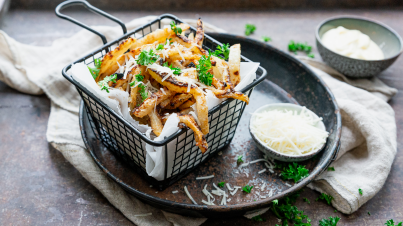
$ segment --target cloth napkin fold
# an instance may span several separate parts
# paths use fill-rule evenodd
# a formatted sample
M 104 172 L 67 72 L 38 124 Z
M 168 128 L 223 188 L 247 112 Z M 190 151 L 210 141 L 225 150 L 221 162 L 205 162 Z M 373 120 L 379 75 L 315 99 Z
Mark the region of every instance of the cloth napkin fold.
M 25 93 L 36 95 L 44 93 L 51 99 L 51 112 L 48 123 L 47 140 L 62 153 L 65 158 L 118 209 L 136 225 L 201 225 L 206 218 L 191 218 L 165 212 L 143 203 L 127 193 L 105 175 L 96 165 L 86 150 L 80 134 L 78 122 L 78 111 L 80 98 L 74 86 L 69 83 L 61 74 L 61 68 L 103 44 L 99 37 L 85 30 L 81 31 L 71 37 L 57 40 L 50 47 L 41 47 L 25 45 L 17 42 L 0 30 L 0 80 L 15 89 Z M 387 86 L 378 79 L 367 79 L 351 80 L 322 63 L 306 58 L 300 58 L 316 73 L 325 81 L 334 94 L 341 110 L 343 124 L 341 149 L 337 159 L 332 165 L 337 171 L 328 171 L 319 176 L 317 180 L 308 186 L 313 189 L 330 194 L 335 198 L 332 202 L 333 206 L 343 213 L 352 213 L 377 193 L 383 185 L 389 173 L 396 151 L 396 129 L 394 113 L 391 107 L 386 103 L 397 91 Z M 120 36 L 122 32 L 119 27 L 96 26 L 95 29 L 106 35 L 107 40 L 112 40 Z M 128 31 L 138 27 L 156 18 L 155 16 L 148 16 L 131 21 L 127 25 Z M 221 29 L 205 23 L 206 32 L 226 32 Z M 185 22 L 195 26 L 196 20 L 185 20 Z M 151 212 L 153 216 L 137 216 Z M 364 191 L 363 196 L 358 193 L 359 187 Z

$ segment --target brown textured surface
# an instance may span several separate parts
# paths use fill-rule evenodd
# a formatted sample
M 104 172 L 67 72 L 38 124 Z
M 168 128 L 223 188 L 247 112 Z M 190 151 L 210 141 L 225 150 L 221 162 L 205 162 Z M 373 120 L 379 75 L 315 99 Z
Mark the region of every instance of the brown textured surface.
M 50 105 L 47 97 L 22 94 L 0 83 L 0 182 L 0 225 L 71 225 L 75 224 L 88 225 L 108 224 L 132 225 L 123 215 L 107 202 L 105 198 L 91 185 L 54 149 L 47 144 L 45 134 Z M 339 225 L 381 225 L 388 219 L 403 220 L 403 172 L 402 135 L 403 117 L 401 113 L 403 109 L 403 82 L 400 74 L 403 69 L 403 58 L 401 58 L 390 68 L 381 74 L 380 78 L 389 85 L 398 88 L 400 92 L 390 102 L 396 113 L 398 132 L 398 153 L 390 174 L 383 189 L 371 200 L 351 216 L 333 212 L 333 208 L 321 202 L 316 203 L 312 201 L 319 195 L 307 188 L 301 197 L 306 197 L 313 202 L 309 205 L 299 200 L 296 205 L 311 217 L 314 226 L 322 218 L 338 215 L 342 218 Z M 255 38 L 265 35 L 272 37 L 274 46 L 285 50 L 289 40 L 304 41 L 314 44 L 314 28 L 322 19 L 341 14 L 352 14 L 370 17 L 385 23 L 396 30 L 399 34 L 403 35 L 403 13 L 398 11 L 345 11 L 313 12 L 308 11 L 294 12 L 199 13 L 203 19 L 236 34 L 242 34 L 245 22 L 254 23 L 257 27 Z M 48 45 L 56 38 L 70 36 L 80 28 L 55 18 L 53 11 L 11 11 L 4 21 L 2 29 L 20 42 L 36 45 Z M 204 225 L 272 225 L 277 221 L 270 212 L 263 215 L 270 222 L 258 223 L 242 218 L 215 220 L 208 220 Z M 89 24 L 104 24 L 105 20 L 91 14 L 76 12 L 77 18 Z M 150 13 L 112 13 L 127 22 L 131 19 L 149 14 Z M 199 16 L 194 13 L 179 13 L 171 12 L 182 18 L 195 18 Z M 156 16 L 162 12 L 153 12 Z M 371 211 L 371 217 L 366 213 Z

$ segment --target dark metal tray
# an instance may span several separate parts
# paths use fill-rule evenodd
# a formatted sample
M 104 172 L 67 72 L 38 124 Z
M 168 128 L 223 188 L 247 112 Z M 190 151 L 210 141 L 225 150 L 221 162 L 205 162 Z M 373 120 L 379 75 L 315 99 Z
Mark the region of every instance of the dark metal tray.
M 271 200 L 280 199 L 304 187 L 329 166 L 337 154 L 340 145 L 341 121 L 339 110 L 333 96 L 325 84 L 311 71 L 303 64 L 289 55 L 261 42 L 226 34 L 209 34 L 214 38 L 224 43 L 241 43 L 243 55 L 256 62 L 260 62 L 263 67 L 268 71 L 268 78 L 257 86 L 252 94 L 250 103 L 246 108 L 231 144 L 219 155 L 202 164 L 189 174 L 163 191 L 159 191 L 151 186 L 141 177 L 120 161 L 97 140 L 91 129 L 90 122 L 82 103 L 80 109 L 80 123 L 82 135 L 86 146 L 99 167 L 112 179 L 130 193 L 149 204 L 167 211 L 195 217 L 226 217 L 243 215 L 271 205 Z M 260 174 L 256 173 L 264 168 L 264 163 L 251 164 L 248 168 L 248 175 L 235 173 L 237 167 L 236 156 L 243 154 L 246 162 L 261 158 L 264 156 L 256 147 L 250 136 L 248 129 L 248 124 L 252 111 L 267 103 L 294 103 L 303 105 L 310 109 L 323 118 L 327 129 L 330 133 L 326 146 L 317 158 L 303 162 L 310 171 L 310 176 L 295 185 L 290 181 L 283 181 L 278 174 L 267 173 Z M 239 190 L 235 196 L 230 196 L 231 200 L 226 206 L 210 206 L 202 205 L 201 200 L 206 198 L 201 191 L 205 184 L 212 190 L 212 183 L 217 183 L 222 181 L 241 186 L 247 184 L 260 187 L 257 189 L 252 189 L 252 194 L 245 194 Z M 193 197 L 199 205 L 193 205 L 182 189 L 186 185 Z M 214 179 L 202 180 L 195 180 L 196 177 L 205 176 L 215 174 Z M 263 181 L 267 184 L 265 192 L 261 192 L 260 188 Z M 272 198 L 268 196 L 270 189 L 274 190 Z M 260 199 L 259 195 L 267 195 L 265 199 Z M 286 186 L 286 182 L 293 187 Z M 179 193 L 173 194 L 176 189 Z

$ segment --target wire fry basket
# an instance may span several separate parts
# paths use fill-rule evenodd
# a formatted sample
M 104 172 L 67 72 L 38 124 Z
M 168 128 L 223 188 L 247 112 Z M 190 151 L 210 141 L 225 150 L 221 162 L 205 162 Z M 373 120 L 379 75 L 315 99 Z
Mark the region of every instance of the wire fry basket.
M 162 20 L 171 20 L 178 24 L 183 22 L 178 18 L 169 14 L 165 14 L 146 24 L 131 31 L 127 32 L 125 25 L 118 19 L 94 7 L 85 1 L 75 0 L 61 3 L 56 9 L 56 15 L 72 22 L 100 36 L 105 44 L 100 48 L 63 68 L 62 73 L 65 78 L 74 85 L 82 98 L 89 117 L 94 134 L 117 158 L 123 161 L 155 187 L 162 190 L 179 180 L 202 163 L 213 157 L 215 153 L 229 145 L 234 136 L 237 127 L 246 105 L 243 101 L 232 99 L 226 100 L 219 105 L 209 110 L 209 122 L 210 132 L 205 136 L 208 143 L 208 149 L 203 155 L 195 143 L 192 129 L 181 129 L 160 141 L 154 141 L 135 128 L 121 116 L 114 111 L 69 75 L 69 70 L 73 64 L 82 62 L 89 66 L 96 59 L 102 59 L 106 53 L 118 46 L 120 42 L 130 37 L 139 39 L 148 34 L 162 27 Z M 60 13 L 62 9 L 73 5 L 82 5 L 91 11 L 106 17 L 118 23 L 122 28 L 124 34 L 117 39 L 107 43 L 105 36 L 93 29 L 72 18 Z M 146 143 L 163 149 L 165 168 L 163 180 L 158 180 L 148 175 L 146 171 Z M 257 79 L 240 91 L 250 97 L 254 87 L 264 80 L 266 76 L 266 70 L 261 67 L 256 71 Z M 214 51 L 220 43 L 206 34 L 203 43 L 203 48 Z M 246 58 L 241 56 L 241 62 L 251 62 Z M 196 29 L 190 25 L 190 32 L 195 34 Z

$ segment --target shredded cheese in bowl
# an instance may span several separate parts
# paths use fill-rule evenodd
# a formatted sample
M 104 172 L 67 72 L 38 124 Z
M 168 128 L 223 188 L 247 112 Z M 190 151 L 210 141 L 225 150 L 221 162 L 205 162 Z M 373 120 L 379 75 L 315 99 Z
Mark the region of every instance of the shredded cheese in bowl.
M 317 151 L 322 148 L 325 143 L 329 133 L 326 131 L 321 118 L 317 117 L 314 113 L 303 107 L 297 106 L 299 105 L 288 106 L 292 104 L 284 104 L 277 108 L 263 107 L 252 115 L 250 123 L 251 131 L 261 143 L 273 150 L 282 154 L 298 156 L 308 154 Z

